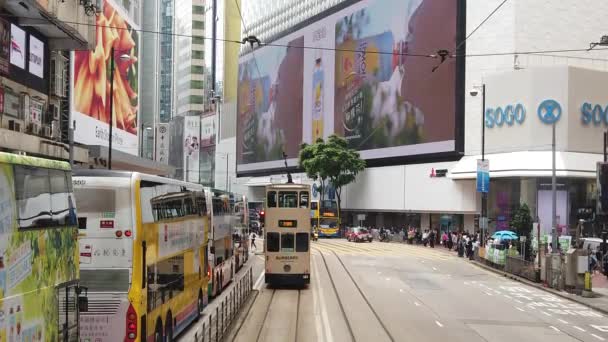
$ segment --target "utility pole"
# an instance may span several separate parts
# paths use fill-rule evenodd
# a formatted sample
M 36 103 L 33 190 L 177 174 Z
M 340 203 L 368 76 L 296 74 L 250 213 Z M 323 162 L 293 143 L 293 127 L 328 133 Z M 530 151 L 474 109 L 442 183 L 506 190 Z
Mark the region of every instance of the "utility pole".
M 109 125 L 108 158 L 108 170 L 112 169 L 112 144 L 113 138 L 112 140 L 113 130 L 113 120 L 114 116 L 113 109 L 114 81 L 113 83 L 114 75 L 114 46 L 112 46 L 111 51 L 110 77 L 110 102 L 109 106 L 110 114 Z
M 557 211 L 556 207 L 557 203 L 556 194 L 556 121 L 552 125 L 552 235 L 553 253 L 559 252 L 559 249 L 557 233 Z
M 480 223 L 481 221 L 480 238 L 480 246 L 485 247 L 485 239 L 484 232 L 488 227 L 487 204 L 487 200 L 488 192 L 482 192 L 481 214 Z M 482 139 L 481 143 L 482 157 L 482 162 L 486 161 L 485 160 L 485 128 L 486 92 L 486 87 L 485 82 L 482 86 L 482 113 L 481 117 L 482 131 Z

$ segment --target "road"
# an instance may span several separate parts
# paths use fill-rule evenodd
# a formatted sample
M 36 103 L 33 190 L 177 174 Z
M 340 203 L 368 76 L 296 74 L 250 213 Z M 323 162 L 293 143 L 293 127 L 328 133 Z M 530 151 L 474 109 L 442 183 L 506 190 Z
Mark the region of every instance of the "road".
M 234 341 L 325 341 L 329 342 L 368 341 L 380 342 L 385 341 L 510 341 L 608 341 L 608 319 L 602 314 L 571 301 L 505 278 L 477 267 L 466 260 L 443 250 L 391 243 L 351 243 L 344 240 L 321 240 L 313 242 L 311 286 L 304 289 L 270 289 L 263 286 L 248 316 Z

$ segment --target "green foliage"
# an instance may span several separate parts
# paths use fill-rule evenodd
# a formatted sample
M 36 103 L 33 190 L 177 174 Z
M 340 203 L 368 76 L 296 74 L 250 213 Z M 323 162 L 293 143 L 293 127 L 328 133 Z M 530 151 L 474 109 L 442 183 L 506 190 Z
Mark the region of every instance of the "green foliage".
M 524 246 L 526 258 L 531 255 L 531 233 L 533 225 L 532 218 L 529 207 L 524 202 L 517 207 L 513 211 L 513 215 L 510 224 L 511 227 L 515 228 L 517 233 L 519 237 L 526 237 L 526 242 Z M 518 247 L 520 254 L 522 254 L 522 248 L 521 243 Z
M 305 144 L 301 145 L 299 164 L 302 169 L 304 169 L 308 177 L 317 180 L 321 180 L 321 197 L 323 194 L 325 181 L 329 181 L 335 188 L 338 201 L 338 209 L 340 212 L 341 204 L 341 193 L 342 187 L 355 181 L 358 173 L 364 170 L 365 166 L 365 161 L 361 159 L 359 154 L 356 150 L 349 148 L 348 143 L 345 139 L 336 135 L 331 135 L 326 142 L 319 138 L 313 145 Z

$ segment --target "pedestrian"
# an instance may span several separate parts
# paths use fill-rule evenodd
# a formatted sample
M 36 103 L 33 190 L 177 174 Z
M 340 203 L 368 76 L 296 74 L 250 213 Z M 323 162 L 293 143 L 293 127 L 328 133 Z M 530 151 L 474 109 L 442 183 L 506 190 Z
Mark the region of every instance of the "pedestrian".
M 446 232 L 445 231 L 442 235 L 441 240 L 442 245 L 443 243 L 444 248 L 447 248 L 448 247 L 447 243 L 448 239 L 448 233 Z
M 255 231 L 253 234 L 252 232 L 251 241 L 251 247 L 256 249 L 257 251 L 257 247 L 255 243 L 256 236 Z
M 436 234 L 434 228 L 429 235 L 430 247 L 433 248 L 434 248 L 435 244 Z

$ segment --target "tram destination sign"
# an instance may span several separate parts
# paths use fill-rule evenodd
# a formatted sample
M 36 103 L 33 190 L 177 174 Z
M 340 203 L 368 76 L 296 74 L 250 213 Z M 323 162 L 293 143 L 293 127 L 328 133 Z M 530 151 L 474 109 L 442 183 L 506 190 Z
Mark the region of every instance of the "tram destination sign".
M 278 223 L 279 227 L 284 228 L 296 228 L 297 226 L 297 220 L 279 220 Z

